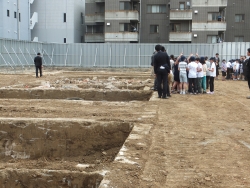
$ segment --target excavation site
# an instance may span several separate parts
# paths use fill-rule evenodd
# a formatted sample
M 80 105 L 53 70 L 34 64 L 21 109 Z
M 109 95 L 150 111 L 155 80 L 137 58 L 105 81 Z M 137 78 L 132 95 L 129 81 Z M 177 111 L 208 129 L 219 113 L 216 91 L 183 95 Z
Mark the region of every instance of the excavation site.
M 152 90 L 154 79 L 149 69 L 95 69 L 91 70 L 65 68 L 59 69 L 45 67 L 43 76 L 36 79 L 34 70 L 30 69 L 17 72 L 5 71 L 0 71 L 0 156 L 0 187 L 5 188 L 130 188 L 169 187 L 173 188 L 186 187 L 250 187 L 249 175 L 250 145 L 250 120 L 248 116 L 250 109 L 250 100 L 246 100 L 247 84 L 243 81 L 215 81 L 215 94 L 189 95 L 172 94 L 169 99 L 159 99 L 157 92 Z

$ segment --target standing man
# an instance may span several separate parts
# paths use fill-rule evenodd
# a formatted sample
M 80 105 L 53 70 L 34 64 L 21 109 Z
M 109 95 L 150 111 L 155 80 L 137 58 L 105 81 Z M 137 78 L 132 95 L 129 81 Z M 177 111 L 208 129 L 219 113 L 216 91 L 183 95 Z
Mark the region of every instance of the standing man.
M 249 58 L 247 59 L 245 61 L 245 67 L 246 65 L 245 70 L 246 70 L 245 73 L 245 77 L 247 78 L 249 90 L 250 92 L 250 57 L 249 57 L 250 55 L 250 48 L 248 48 L 247 51 L 247 55 Z M 247 99 L 250 99 L 250 96 L 248 96 Z
M 40 53 L 37 53 L 37 55 L 34 59 L 34 63 L 36 68 L 36 78 L 38 78 L 38 70 L 39 68 L 40 76 L 41 78 L 42 76 L 42 66 L 43 68 L 42 63 L 42 58 Z
M 219 55 L 217 52 L 215 58 L 216 72 L 216 80 L 218 80 L 219 70 L 219 66 L 220 60 Z
M 154 73 L 156 74 L 157 80 L 157 84 L 158 98 L 168 99 L 166 98 L 169 98 L 165 95 L 167 95 L 168 79 L 168 74 L 170 70 L 170 60 L 168 55 L 166 52 L 162 52 L 161 49 L 161 45 L 157 45 L 156 44 L 155 49 L 157 52 L 154 57 Z M 163 88 L 162 89 L 161 84 L 163 84 Z

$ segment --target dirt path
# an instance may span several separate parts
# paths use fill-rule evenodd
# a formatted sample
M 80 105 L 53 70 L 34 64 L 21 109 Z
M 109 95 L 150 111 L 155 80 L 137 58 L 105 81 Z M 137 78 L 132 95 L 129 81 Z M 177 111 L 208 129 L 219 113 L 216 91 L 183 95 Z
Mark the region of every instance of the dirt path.
M 140 187 L 237 187 L 250 187 L 250 180 L 249 176 L 250 170 L 250 136 L 250 120 L 249 116 L 250 112 L 250 101 L 245 98 L 247 91 L 246 82 L 228 82 L 216 81 L 216 90 L 215 95 L 175 95 L 169 100 L 155 99 L 153 102 L 158 104 L 158 121 L 152 132 L 152 143 L 149 150 L 149 156 L 142 177 L 146 181 L 141 182 Z

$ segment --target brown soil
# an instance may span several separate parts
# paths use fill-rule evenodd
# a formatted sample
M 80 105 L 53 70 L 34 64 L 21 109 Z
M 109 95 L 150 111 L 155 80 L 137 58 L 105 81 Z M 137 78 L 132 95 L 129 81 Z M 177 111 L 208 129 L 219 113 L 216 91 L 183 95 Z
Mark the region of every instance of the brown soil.
M 0 73 L 0 141 L 1 145 L 0 176 L 0 183 L 3 187 L 32 188 L 57 187 L 88 188 L 96 187 L 105 188 L 109 187 L 126 188 L 168 187 L 172 188 L 193 187 L 250 187 L 249 175 L 250 171 L 250 126 L 250 100 L 245 99 L 249 92 L 245 81 L 215 81 L 215 95 L 185 95 L 173 94 L 171 98 L 166 100 L 157 98 L 157 92 L 151 93 L 150 88 L 153 84 L 153 79 L 150 75 L 150 70 L 122 70 L 79 71 L 47 69 L 42 78 L 35 78 L 34 73 L 30 71 L 14 74 Z M 100 94 L 109 93 L 109 98 L 99 98 Z M 36 92 L 36 98 L 29 93 Z M 89 97 L 85 97 L 87 93 L 92 93 Z

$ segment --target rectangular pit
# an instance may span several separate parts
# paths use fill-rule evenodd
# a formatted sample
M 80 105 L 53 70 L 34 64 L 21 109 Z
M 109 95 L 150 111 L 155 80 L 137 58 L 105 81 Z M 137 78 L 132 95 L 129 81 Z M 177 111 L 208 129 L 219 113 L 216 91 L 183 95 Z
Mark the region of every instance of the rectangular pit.
M 93 120 L 87 121 L 72 119 L 64 119 L 60 118 L 56 119 L 44 119 L 40 118 L 36 119 L 26 118 L 14 119 L 10 118 L 6 118 L 0 120 L 0 142 L 2 146 L 0 150 L 0 154 L 1 158 L 0 161 L 5 162 L 11 159 L 27 159 L 34 160 L 45 157 L 52 160 L 58 160 L 65 159 L 72 160 L 77 159 L 80 157 L 84 157 L 84 163 L 93 163 L 102 155 L 101 153 L 110 149 L 110 152 L 106 152 L 105 159 L 106 160 L 112 161 L 125 141 L 131 131 L 133 126 L 131 123 L 119 122 L 97 122 Z
M 59 187 L 64 188 L 62 187 L 73 188 L 98 188 L 103 178 L 102 174 L 96 173 L 89 173 L 81 172 L 73 171 L 75 172 L 64 170 L 65 171 L 56 170 L 58 171 L 52 170 L 45 170 L 35 169 L 31 170 L 23 169 L 2 169 L 0 172 L 0 183 L 2 187 L 11 188 L 54 188 Z
M 112 162 L 130 133 L 133 127 L 133 123 L 117 122 L 100 122 L 92 120 L 53 118 L 54 119 L 42 118 L 35 119 L 29 118 L 0 118 L 0 142 L 1 146 L 0 153 L 0 183 L 6 187 L 16 187 L 20 188 L 27 187 L 45 188 L 52 187 L 93 188 L 98 188 L 103 178 L 103 172 L 97 172 L 95 166 L 99 165 L 103 167 Z M 94 169 L 87 172 L 82 171 L 89 167 Z M 82 164 L 78 167 L 75 163 Z M 51 162 L 46 163 L 47 159 Z
M 0 98 L 19 99 L 79 99 L 83 100 L 100 101 L 131 101 L 135 100 L 142 101 L 148 101 L 151 97 L 153 92 L 149 90 L 137 91 L 139 90 L 117 90 L 113 91 L 109 90 L 102 91 L 90 90 L 83 90 L 79 89 L 77 90 L 55 89 L 0 89 Z

